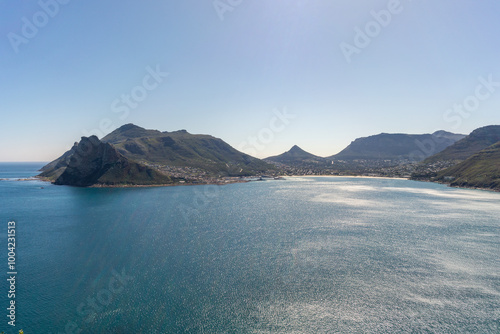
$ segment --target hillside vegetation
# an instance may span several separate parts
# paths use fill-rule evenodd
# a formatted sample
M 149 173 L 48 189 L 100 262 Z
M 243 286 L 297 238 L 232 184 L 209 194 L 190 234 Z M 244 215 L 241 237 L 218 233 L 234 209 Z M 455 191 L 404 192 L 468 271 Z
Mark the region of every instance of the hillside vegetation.
M 148 164 L 178 167 L 190 167 L 204 170 L 213 175 L 238 176 L 255 175 L 275 168 L 261 160 L 238 151 L 222 140 L 209 135 L 193 135 L 184 130 L 172 132 L 162 132 L 155 130 L 147 130 L 132 124 L 128 124 L 123 126 L 104 137 L 102 141 L 111 144 L 124 156 L 130 159 Z
M 436 178 L 437 181 L 448 183 L 453 186 L 464 187 L 469 187 L 489 189 L 500 191 L 500 142 L 499 142 L 473 155 L 461 163 L 440 172 Z
M 475 129 L 471 134 L 440 152 L 430 157 L 423 162 L 428 163 L 432 163 L 440 161 L 453 161 L 460 162 L 479 152 L 500 141 L 500 126 L 495 125 Z

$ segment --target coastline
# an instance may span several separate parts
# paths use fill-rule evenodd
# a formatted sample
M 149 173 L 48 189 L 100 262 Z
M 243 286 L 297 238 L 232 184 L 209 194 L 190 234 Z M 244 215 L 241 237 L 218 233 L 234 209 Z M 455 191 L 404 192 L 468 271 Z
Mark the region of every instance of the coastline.
M 86 187 L 78 187 L 81 188 L 137 188 L 160 187 L 187 186 L 208 185 L 222 185 L 220 186 L 231 184 L 252 182 L 247 180 L 229 180 L 224 182 L 220 181 L 209 182 L 191 183 L 179 183 L 157 184 L 144 185 L 136 184 L 118 184 L 112 185 L 100 184 L 96 184 Z M 36 176 L 30 179 L 19 179 L 13 181 L 29 181 L 38 180 L 44 182 L 48 182 L 54 184 L 52 180 L 42 177 Z M 70 185 L 64 185 L 67 186 L 72 186 Z
M 446 183 L 428 180 L 413 180 L 409 178 L 378 176 L 348 175 L 290 175 L 286 176 L 282 176 L 283 180 L 287 178 L 354 178 L 379 179 L 390 179 L 403 180 L 441 184 L 451 188 L 470 190 L 479 190 L 500 193 L 500 189 L 496 189 L 476 187 L 456 186 Z M 219 181 L 215 182 L 195 183 L 181 183 L 159 184 L 144 185 L 126 184 L 109 185 L 101 184 L 97 184 L 87 187 L 81 187 L 84 188 L 138 188 L 161 187 L 190 186 L 213 185 L 217 185 L 222 186 L 232 184 L 254 182 L 251 180 L 245 180 L 230 180 L 223 182 Z M 38 181 L 47 182 L 53 184 L 51 180 L 41 177 L 35 176 L 30 178 L 8 179 L 0 179 L 0 181 Z
M 231 184 L 252 182 L 250 181 L 233 181 L 229 182 L 219 182 L 197 183 L 179 183 L 163 184 L 141 185 L 132 185 L 128 184 L 120 185 L 105 185 L 97 184 L 85 188 L 139 188 L 160 187 L 164 187 L 187 186 L 194 186 L 213 185 L 217 185 L 222 186 Z

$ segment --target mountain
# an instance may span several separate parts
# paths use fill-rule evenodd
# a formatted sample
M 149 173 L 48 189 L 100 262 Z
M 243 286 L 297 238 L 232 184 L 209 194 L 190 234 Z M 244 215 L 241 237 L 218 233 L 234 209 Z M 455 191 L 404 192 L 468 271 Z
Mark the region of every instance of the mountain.
M 446 138 L 456 142 L 466 137 L 466 135 L 460 134 L 451 133 L 446 131 L 441 130 L 434 132 L 432 135 L 437 137 Z
M 495 144 L 471 156 L 466 160 L 439 173 L 435 180 L 448 183 L 453 186 L 491 189 L 500 191 L 500 141 Z
M 296 145 L 288 151 L 280 155 L 276 156 L 269 157 L 264 159 L 264 161 L 271 162 L 279 163 L 287 165 L 296 165 L 312 163 L 325 163 L 325 159 L 321 157 L 312 154 L 305 151 Z
M 407 134 L 390 134 L 384 133 L 367 137 L 359 138 L 354 141 L 347 147 L 339 153 L 333 156 L 326 158 L 330 160 L 383 160 L 400 161 L 405 160 L 416 161 L 420 161 L 443 150 L 465 136 L 442 131 L 438 131 L 432 134 L 413 135 Z
M 138 185 L 171 184 L 174 180 L 168 176 L 160 173 L 150 168 L 130 160 L 123 156 L 110 144 L 101 142 L 95 135 L 90 137 L 84 137 L 69 150 L 60 157 L 42 168 L 42 172 L 39 176 L 44 179 L 52 181 L 58 185 L 68 185 L 84 187 L 95 185 Z
M 155 130 L 147 130 L 133 124 L 126 124 L 102 138 L 102 142 L 111 144 L 124 156 L 132 160 L 152 165 L 168 166 L 174 168 L 196 168 L 215 176 L 243 176 L 261 174 L 275 167 L 261 160 L 238 151 L 222 140 L 208 135 L 193 135 L 184 130 L 169 132 L 162 132 Z
M 479 152 L 500 141 L 500 125 L 493 125 L 476 129 L 471 134 L 445 149 L 441 152 L 434 155 L 425 160 L 425 163 L 432 163 L 440 161 L 462 161 Z
M 99 140 L 96 136 L 84 137 L 69 150 L 60 157 L 42 168 L 39 177 L 61 185 L 85 186 L 102 185 L 163 185 L 181 182 L 186 183 L 215 183 L 228 181 L 221 179 L 226 177 L 249 176 L 275 171 L 275 167 L 263 161 L 238 151 L 220 139 L 207 135 L 193 135 L 184 130 L 169 132 L 161 132 L 157 130 L 148 130 L 132 124 L 126 124 Z

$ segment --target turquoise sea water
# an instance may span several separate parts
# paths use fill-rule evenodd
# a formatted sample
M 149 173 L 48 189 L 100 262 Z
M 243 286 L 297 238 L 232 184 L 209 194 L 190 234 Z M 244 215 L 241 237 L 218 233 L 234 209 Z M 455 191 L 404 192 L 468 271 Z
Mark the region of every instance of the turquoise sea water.
M 15 220 L 17 237 L 16 330 L 7 325 L 8 287 L 5 278 L 0 285 L 0 307 L 5 314 L 0 316 L 0 332 L 51 333 L 83 333 L 500 333 L 500 193 L 448 188 L 442 185 L 391 179 L 310 177 L 222 186 L 207 186 L 112 189 L 84 189 L 53 185 L 37 181 L 0 181 L 0 260 L 3 276 L 7 277 L 7 221 Z M 36 174 L 37 166 L 0 165 L 0 178 L 18 178 Z

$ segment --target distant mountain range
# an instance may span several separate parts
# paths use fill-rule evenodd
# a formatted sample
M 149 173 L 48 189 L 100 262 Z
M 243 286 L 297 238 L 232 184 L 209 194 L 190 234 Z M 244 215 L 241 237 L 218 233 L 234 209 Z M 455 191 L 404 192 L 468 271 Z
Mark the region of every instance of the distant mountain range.
M 100 140 L 96 136 L 85 137 L 70 150 L 57 159 L 42 168 L 39 176 L 56 184 L 78 186 L 109 185 L 140 185 L 171 184 L 181 182 L 211 183 L 223 177 L 251 176 L 273 171 L 275 167 L 263 161 L 238 151 L 220 139 L 206 135 L 193 135 L 184 130 L 173 132 L 162 132 L 155 130 L 147 130 L 132 124 L 127 124 L 114 131 Z
M 453 144 L 457 141 L 465 137 L 465 135 L 451 133 L 443 131 L 438 131 L 432 134 L 410 135 L 412 134 L 389 134 L 385 133 L 357 139 L 338 154 L 328 157 L 329 160 L 382 160 L 401 161 L 406 160 L 419 161 L 424 159 L 443 150 Z
M 356 174 L 407 175 L 411 169 L 416 170 L 415 179 L 443 182 L 454 185 L 486 188 L 499 190 L 500 175 L 500 126 L 488 126 L 475 130 L 468 136 L 442 131 L 421 135 L 399 134 L 380 134 L 357 139 L 339 153 L 325 158 L 308 153 L 296 145 L 287 152 L 261 160 L 238 151 L 222 140 L 208 135 L 193 135 L 184 130 L 170 132 L 144 129 L 133 124 L 125 124 L 100 140 L 95 136 L 85 137 L 57 159 L 43 167 L 39 176 L 56 184 L 80 186 L 163 185 L 182 183 L 210 183 L 227 182 L 227 178 L 268 174 L 274 175 L 285 174 Z
M 432 134 L 415 135 L 403 134 L 380 134 L 356 139 L 348 146 L 338 154 L 324 158 L 316 156 L 303 150 L 298 145 L 283 154 L 263 159 L 279 166 L 287 166 L 291 171 L 333 174 L 337 172 L 345 174 L 353 173 L 357 175 L 361 174 L 400 175 L 414 166 L 419 171 L 415 174 L 410 173 L 414 179 L 442 182 L 455 186 L 480 188 L 500 190 L 500 126 L 493 125 L 476 129 L 469 135 L 456 134 L 444 131 L 437 131 Z
M 264 159 L 265 161 L 294 168 L 301 168 L 324 169 L 331 170 L 335 169 L 344 171 L 349 170 L 361 170 L 367 167 L 373 167 L 392 166 L 404 162 L 419 162 L 432 155 L 439 152 L 467 136 L 452 133 L 444 131 L 437 131 L 432 134 L 413 135 L 409 134 L 389 134 L 385 133 L 356 139 L 352 143 L 339 153 L 325 158 L 317 156 L 305 151 L 296 145 L 290 150 L 280 155 L 269 157 Z

